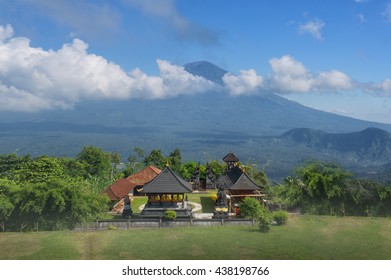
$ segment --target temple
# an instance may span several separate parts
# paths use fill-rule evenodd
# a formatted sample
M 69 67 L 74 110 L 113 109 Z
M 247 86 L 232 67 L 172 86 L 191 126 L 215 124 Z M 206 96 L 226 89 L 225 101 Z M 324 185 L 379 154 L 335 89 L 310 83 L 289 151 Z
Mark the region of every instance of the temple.
M 261 188 L 244 170 L 238 166 L 239 159 L 231 152 L 222 159 L 226 162 L 227 166 L 225 173 L 217 178 L 217 187 L 219 191 L 223 190 L 227 196 L 227 203 L 228 211 L 232 213 L 237 213 L 240 211 L 238 205 L 241 200 L 246 197 L 253 197 L 263 202 L 264 194 L 261 193 Z
M 161 218 L 166 210 L 172 210 L 176 212 L 178 218 L 190 218 L 192 215 L 192 208 L 187 202 L 187 194 L 192 192 L 192 185 L 180 177 L 168 166 L 166 166 L 161 173 L 143 187 L 139 192 L 148 196 L 148 201 L 141 213 L 141 217 L 146 218 L 150 217 L 157 218 Z

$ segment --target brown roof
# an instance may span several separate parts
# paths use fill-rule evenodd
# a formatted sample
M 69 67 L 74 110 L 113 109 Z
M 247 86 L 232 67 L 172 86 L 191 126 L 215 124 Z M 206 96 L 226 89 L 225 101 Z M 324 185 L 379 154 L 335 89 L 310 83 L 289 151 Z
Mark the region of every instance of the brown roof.
M 161 173 L 161 170 L 153 166 L 147 166 L 142 170 L 130 176 L 125 179 L 120 179 L 116 181 L 111 185 L 105 189 L 102 193 L 107 194 L 111 201 L 116 201 L 123 198 L 127 194 L 134 188 L 137 186 L 143 186 L 147 183 L 153 180 L 157 175 Z
M 127 177 L 126 180 L 137 185 L 138 186 L 143 186 L 147 183 L 153 180 L 156 176 L 162 172 L 160 169 L 153 166 L 147 166 L 142 170 L 134 174 Z
M 132 190 L 137 184 L 131 182 L 125 179 L 120 179 L 116 181 L 111 185 L 104 190 L 103 193 L 107 194 L 111 201 L 115 201 L 118 200 L 122 198 Z
M 237 162 L 240 160 L 231 152 L 227 154 L 223 159 L 223 161 L 228 162 Z

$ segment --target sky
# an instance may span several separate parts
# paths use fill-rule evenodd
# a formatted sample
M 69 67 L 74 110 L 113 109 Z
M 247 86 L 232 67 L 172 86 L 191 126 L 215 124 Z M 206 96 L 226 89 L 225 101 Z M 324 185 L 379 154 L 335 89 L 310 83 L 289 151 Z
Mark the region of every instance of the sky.
M 94 0 L 0 0 L 0 111 L 33 112 L 48 110 L 71 110 L 80 101 L 172 98 L 182 94 L 197 94 L 211 90 L 222 91 L 235 96 L 255 94 L 275 93 L 313 108 L 361 119 L 387 123 L 391 122 L 391 0 L 298 0 L 294 1 L 270 0 L 118 0 L 114 1 Z M 186 72 L 182 66 L 186 63 L 204 60 L 209 61 L 228 71 L 224 78 L 224 85 L 219 85 Z

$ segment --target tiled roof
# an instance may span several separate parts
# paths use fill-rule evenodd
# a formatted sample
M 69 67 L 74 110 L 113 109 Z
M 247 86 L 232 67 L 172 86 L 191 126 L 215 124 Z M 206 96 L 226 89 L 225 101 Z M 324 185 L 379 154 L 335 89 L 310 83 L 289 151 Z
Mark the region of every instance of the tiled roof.
M 107 194 L 112 201 L 118 200 L 122 198 L 132 190 L 137 184 L 131 182 L 125 179 L 119 179 L 103 191 L 103 193 Z
M 115 201 L 123 198 L 127 194 L 133 190 L 136 186 L 143 186 L 147 183 L 154 179 L 161 171 L 161 170 L 153 166 L 147 166 L 142 170 L 130 176 L 125 179 L 120 179 L 116 181 L 102 192 L 103 193 L 107 194 L 111 201 Z
M 259 186 L 245 173 L 243 173 L 240 177 L 230 189 L 241 190 L 260 190 L 260 186 Z
M 147 183 L 154 179 L 156 176 L 162 172 L 160 169 L 153 166 L 147 166 L 142 170 L 134 174 L 127 177 L 126 180 L 139 186 L 143 186 Z
M 217 180 L 217 186 L 220 188 L 226 189 L 247 190 L 259 190 L 260 188 L 251 178 L 238 167 L 234 167 L 229 171 L 224 174 L 219 176 Z
M 231 152 L 227 154 L 223 159 L 223 161 L 228 162 L 237 162 L 240 160 Z
M 217 180 L 217 184 L 219 188 L 228 189 L 233 186 L 238 179 L 239 179 L 243 172 L 238 166 L 234 167 L 228 172 L 224 173 L 224 174 L 219 176 Z
M 144 186 L 144 188 L 139 192 L 147 194 L 150 193 L 158 194 L 171 193 L 188 193 L 192 192 L 191 185 L 174 172 L 173 172 L 168 165 L 159 175 L 150 182 Z

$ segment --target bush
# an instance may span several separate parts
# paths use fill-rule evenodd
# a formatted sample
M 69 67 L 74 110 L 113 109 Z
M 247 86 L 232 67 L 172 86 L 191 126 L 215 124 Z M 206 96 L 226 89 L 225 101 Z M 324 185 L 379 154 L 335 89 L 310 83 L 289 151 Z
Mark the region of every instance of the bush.
M 255 199 L 250 197 L 246 197 L 240 202 L 239 206 L 240 208 L 240 212 L 243 217 L 246 218 L 258 219 L 260 217 L 262 210 L 263 212 L 263 207 L 258 200 Z
M 259 212 L 258 222 L 259 220 L 259 228 L 261 232 L 269 232 L 271 227 L 272 221 L 272 217 L 269 211 L 265 209 L 261 209 L 263 210 Z
M 175 220 L 177 216 L 176 212 L 172 210 L 167 210 L 166 212 L 165 210 L 164 217 L 162 217 L 166 220 Z
M 282 210 L 280 210 L 273 212 L 272 215 L 273 220 L 275 221 L 277 225 L 285 225 L 287 222 L 288 218 L 288 214 L 287 212 Z

